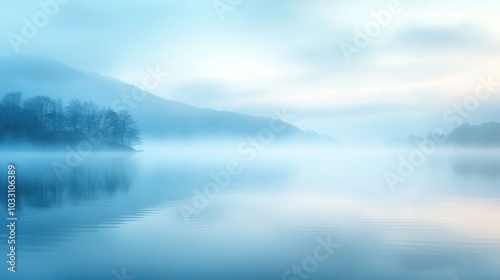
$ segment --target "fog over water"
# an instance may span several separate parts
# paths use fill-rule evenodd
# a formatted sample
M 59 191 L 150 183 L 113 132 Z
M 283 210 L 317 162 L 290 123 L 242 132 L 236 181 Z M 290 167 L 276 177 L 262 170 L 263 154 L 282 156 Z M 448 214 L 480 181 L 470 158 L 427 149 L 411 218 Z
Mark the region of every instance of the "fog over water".
M 67 169 L 60 180 L 53 163 L 67 164 L 67 152 L 4 153 L 0 165 L 15 164 L 17 169 L 19 273 L 8 276 L 12 279 L 106 279 L 122 269 L 140 279 L 302 279 L 288 270 L 307 259 L 321 242 L 333 242 L 336 246 L 325 261 L 317 261 L 317 268 L 302 271 L 314 279 L 458 279 L 494 279 L 500 272 L 500 229 L 497 222 L 500 215 L 499 165 L 500 151 L 496 149 L 439 149 L 431 155 L 395 188 L 391 188 L 384 175 L 389 171 L 399 176 L 400 157 L 408 158 L 414 150 L 397 148 L 352 148 L 272 142 L 261 150 L 255 149 L 241 154 L 238 149 L 242 142 L 229 141 L 216 143 L 164 143 L 162 147 L 144 143 L 144 152 L 128 153 L 91 153 L 82 157 L 80 163 Z M 6 195 L 4 191 L 0 201 L 5 208 Z
M 369 280 L 500 280 L 500 126 L 500 2 L 496 0 L 456 1 L 369 0 L 355 1 L 310 0 L 305 1 L 233 0 L 187 1 L 41 0 L 33 1 L 0 1 L 2 14 L 0 54 L 0 183 L 0 263 L 0 280 Z

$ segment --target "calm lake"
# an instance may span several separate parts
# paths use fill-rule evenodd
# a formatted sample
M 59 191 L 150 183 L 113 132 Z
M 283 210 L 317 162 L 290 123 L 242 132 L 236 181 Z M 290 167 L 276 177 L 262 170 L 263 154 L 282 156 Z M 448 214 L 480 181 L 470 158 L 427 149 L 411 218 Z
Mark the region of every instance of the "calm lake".
M 16 273 L 8 271 L 8 229 L 5 225 L 0 232 L 3 269 L 0 273 L 0 279 L 44 280 L 113 279 L 119 280 L 180 279 L 250 279 L 254 280 L 307 279 L 392 279 L 461 280 L 500 279 L 500 149 L 443 149 L 432 154 L 393 190 L 383 177 L 386 172 L 397 172 L 400 156 L 407 157 L 411 150 L 393 149 L 341 148 L 283 145 L 275 145 L 243 154 L 235 145 L 211 145 L 193 144 L 156 146 L 134 154 L 92 153 L 74 161 L 65 153 L 3 152 L 0 162 L 0 177 L 6 182 L 8 163 L 16 166 Z M 7 226 L 7 183 L 3 183 L 0 197 L 3 223 Z

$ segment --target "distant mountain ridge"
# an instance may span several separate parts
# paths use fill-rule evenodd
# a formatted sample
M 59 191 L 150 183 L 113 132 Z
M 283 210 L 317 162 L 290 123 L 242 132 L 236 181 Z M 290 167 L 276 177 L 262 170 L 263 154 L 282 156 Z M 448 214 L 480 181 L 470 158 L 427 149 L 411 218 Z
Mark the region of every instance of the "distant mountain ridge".
M 457 147 L 472 148 L 476 147 L 481 148 L 493 148 L 500 147 L 500 123 L 491 121 L 491 122 L 476 124 L 465 123 L 453 128 L 450 132 L 442 134 L 443 133 L 437 133 L 431 134 L 425 137 L 422 137 L 411 135 L 403 139 L 395 139 L 390 143 L 393 145 L 413 146 L 417 143 L 422 143 L 425 139 L 439 146 L 446 147 Z
M 446 142 L 448 145 L 466 147 L 500 147 L 500 123 L 494 122 L 489 122 L 476 125 L 472 125 L 468 123 L 463 124 L 457 127 L 446 136 Z
M 132 85 L 127 84 L 113 78 L 104 77 L 94 73 L 87 73 L 53 61 L 37 57 L 23 56 L 10 56 L 0 58 L 0 93 L 21 92 L 25 98 L 40 95 L 44 95 L 68 101 L 75 98 L 83 100 L 91 100 L 102 106 L 109 106 L 114 109 L 124 108 L 128 107 L 142 129 L 144 138 L 172 139 L 176 138 L 181 139 L 203 137 L 241 137 L 254 136 L 273 125 L 280 128 L 273 137 L 280 138 L 294 137 L 309 138 L 316 138 L 318 134 L 311 132 L 305 132 L 283 120 L 274 120 L 270 118 L 253 116 L 230 112 L 199 108 L 182 103 L 166 100 Z

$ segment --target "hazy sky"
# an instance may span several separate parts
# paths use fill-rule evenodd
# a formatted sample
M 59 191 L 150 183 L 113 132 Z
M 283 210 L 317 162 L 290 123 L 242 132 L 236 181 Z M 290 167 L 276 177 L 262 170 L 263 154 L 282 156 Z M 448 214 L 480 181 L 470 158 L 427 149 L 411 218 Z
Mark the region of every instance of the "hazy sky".
M 93 71 L 139 85 L 148 68 L 157 68 L 169 73 L 169 78 L 152 92 L 165 98 L 200 106 L 270 116 L 273 108 L 287 106 L 296 116 L 295 124 L 303 128 L 353 138 L 368 134 L 374 137 L 384 137 L 388 134 L 403 135 L 409 132 L 422 133 L 440 125 L 442 112 L 473 93 L 479 77 L 491 74 L 500 78 L 500 4 L 498 0 L 409 1 L 365 0 L 336 1 L 318 0 L 243 0 L 239 5 L 237 0 L 175 0 L 127 1 L 67 0 L 31 38 L 19 45 L 20 53 L 41 55 L 86 71 Z M 22 36 L 23 16 L 31 21 L 43 10 L 38 1 L 1 1 L 0 6 L 2 21 L 0 32 L 3 36 L 0 55 L 14 54 L 10 41 L 14 32 Z M 356 30 L 367 28 L 373 32 L 370 42 L 355 45 Z M 357 48 L 348 62 L 341 48 L 347 44 Z M 490 117 L 485 104 L 476 116 L 478 120 Z M 374 25 L 374 12 L 382 11 L 383 22 Z M 214 4 L 221 9 L 227 8 L 222 20 Z

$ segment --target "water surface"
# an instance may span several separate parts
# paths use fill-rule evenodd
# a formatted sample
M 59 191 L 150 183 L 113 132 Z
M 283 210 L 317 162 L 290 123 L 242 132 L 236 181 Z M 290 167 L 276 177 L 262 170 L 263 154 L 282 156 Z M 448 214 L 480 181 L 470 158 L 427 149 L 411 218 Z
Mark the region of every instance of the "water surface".
M 157 279 L 306 279 L 299 274 L 284 273 L 313 255 L 320 239 L 333 241 L 338 247 L 306 275 L 310 279 L 500 279 L 500 151 L 484 149 L 469 150 L 445 149 L 432 155 L 395 189 L 391 189 L 384 178 L 384 172 L 398 170 L 398 155 L 407 155 L 410 151 L 394 149 L 356 149 L 300 146 L 268 147 L 251 158 L 239 154 L 236 147 L 228 146 L 209 147 L 202 145 L 166 146 L 140 153 L 130 154 L 104 153 L 88 155 L 61 176 L 54 169 L 54 162 L 67 164 L 67 153 L 4 153 L 0 163 L 7 177 L 7 164 L 12 163 L 17 166 L 17 241 L 17 273 L 9 273 L 5 264 L 0 279 L 118 279 L 124 273 L 138 280 Z M 209 198 L 200 200 L 198 191 L 202 192 L 207 184 L 217 183 L 210 174 L 221 174 L 232 161 L 238 162 L 241 173 L 230 176 L 226 186 L 214 190 Z M 1 230 L 1 252 L 7 252 L 6 242 L 7 230 Z M 0 207 L 6 208 L 6 187 L 0 194 Z M 185 209 L 195 209 L 196 213 L 186 216 Z

